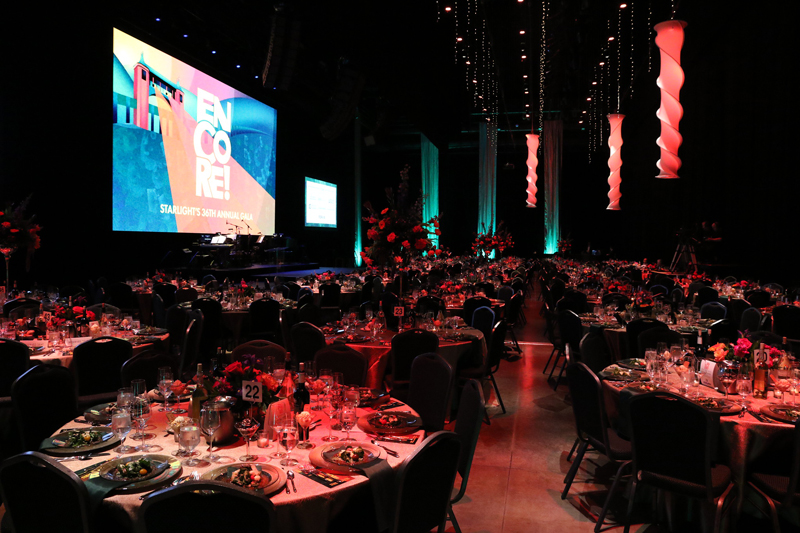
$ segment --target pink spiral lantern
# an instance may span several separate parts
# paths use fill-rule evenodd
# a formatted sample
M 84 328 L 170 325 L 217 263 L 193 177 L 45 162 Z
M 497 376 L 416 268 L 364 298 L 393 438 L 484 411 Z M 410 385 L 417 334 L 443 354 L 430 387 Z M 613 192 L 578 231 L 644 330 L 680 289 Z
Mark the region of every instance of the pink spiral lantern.
M 623 143 L 621 132 L 621 124 L 626 115 L 620 114 L 610 114 L 607 116 L 610 126 L 610 131 L 608 143 L 610 151 L 610 156 L 608 160 L 608 165 L 610 170 L 610 174 L 607 180 L 610 188 L 608 195 L 610 202 L 606 210 L 620 210 L 619 204 L 621 195 L 620 190 L 621 178 L 620 171 L 622 163 L 621 154 L 621 147 Z
M 681 161 L 678 155 L 678 150 L 682 142 L 682 137 L 679 132 L 679 123 L 683 115 L 683 109 L 679 102 L 680 90 L 684 82 L 684 73 L 680 64 L 680 55 L 684 40 L 684 33 L 683 29 L 688 23 L 678 20 L 670 20 L 655 25 L 656 35 L 655 42 L 660 50 L 661 71 L 657 81 L 661 95 L 661 106 L 657 112 L 657 116 L 661 122 L 661 135 L 657 141 L 660 151 L 660 160 L 656 163 L 661 172 L 656 178 L 675 179 L 679 177 L 677 173 L 681 166 Z
M 536 185 L 537 177 L 536 170 L 538 163 L 537 153 L 539 145 L 539 135 L 533 134 L 526 134 L 528 153 L 527 165 L 528 169 L 527 180 L 528 181 L 526 207 L 532 208 L 536 207 L 536 196 L 537 190 Z

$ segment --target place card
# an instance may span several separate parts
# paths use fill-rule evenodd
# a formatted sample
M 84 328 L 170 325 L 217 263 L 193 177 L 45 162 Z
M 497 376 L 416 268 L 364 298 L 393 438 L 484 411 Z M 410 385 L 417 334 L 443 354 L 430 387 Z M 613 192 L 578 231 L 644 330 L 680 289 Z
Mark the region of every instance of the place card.
M 705 359 L 701 361 L 700 372 L 700 384 L 713 388 L 716 388 L 716 377 L 717 365 L 715 361 Z

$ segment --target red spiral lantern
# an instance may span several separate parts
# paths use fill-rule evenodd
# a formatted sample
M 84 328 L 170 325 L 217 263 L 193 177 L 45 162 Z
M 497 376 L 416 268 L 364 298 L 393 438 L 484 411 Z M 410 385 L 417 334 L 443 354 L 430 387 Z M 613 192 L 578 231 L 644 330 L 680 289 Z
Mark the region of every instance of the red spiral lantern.
M 608 160 L 608 164 L 610 172 L 608 182 L 610 189 L 608 195 L 610 202 L 606 210 L 620 210 L 619 204 L 621 195 L 620 190 L 621 178 L 620 171 L 622 163 L 621 154 L 621 147 L 623 143 L 621 132 L 621 124 L 626 115 L 620 114 L 610 114 L 607 116 L 610 126 L 610 131 L 608 143 L 610 151 L 610 156 Z
M 526 134 L 527 141 L 526 142 L 528 150 L 528 158 L 526 162 L 528 168 L 527 183 L 528 181 L 526 207 L 536 207 L 536 195 L 537 191 L 536 184 L 537 179 L 536 169 L 538 165 L 537 151 L 539 146 L 539 135 L 533 134 Z
M 681 161 L 678 155 L 678 150 L 682 142 L 682 137 L 679 132 L 679 124 L 683 114 L 683 109 L 680 103 L 680 91 L 685 79 L 680 63 L 680 55 L 684 40 L 684 28 L 688 23 L 678 20 L 669 20 L 655 25 L 656 34 L 655 41 L 660 50 L 661 70 L 657 82 L 661 95 L 661 106 L 657 112 L 657 116 L 661 122 L 661 134 L 657 142 L 661 150 L 657 165 L 661 172 L 656 178 L 675 179 L 679 177 L 677 173 L 681 166 Z

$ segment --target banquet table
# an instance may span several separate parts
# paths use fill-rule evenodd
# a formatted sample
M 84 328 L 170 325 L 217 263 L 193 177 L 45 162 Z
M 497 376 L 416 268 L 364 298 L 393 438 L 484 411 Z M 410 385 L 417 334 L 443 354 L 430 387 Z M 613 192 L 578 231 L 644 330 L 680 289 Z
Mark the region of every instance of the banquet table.
M 396 333 L 392 331 L 383 331 L 377 339 L 373 340 L 370 332 L 362 329 L 356 329 L 357 335 L 365 340 L 362 342 L 347 342 L 347 337 L 337 336 L 325 336 L 328 343 L 343 342 L 368 357 L 368 366 L 366 386 L 375 389 L 382 389 L 386 369 L 390 359 L 391 345 L 391 339 Z M 457 331 L 464 337 L 460 340 L 453 340 L 440 335 L 437 353 L 443 357 L 451 366 L 455 370 L 460 359 L 464 356 L 472 352 L 474 346 L 481 359 L 485 358 L 487 353 L 486 341 L 482 332 L 471 328 L 463 328 Z
M 58 365 L 68 368 L 71 364 L 73 358 L 73 354 L 72 350 L 77 346 L 92 339 L 92 337 L 77 337 L 72 339 L 72 349 L 66 350 L 58 349 L 53 350 L 46 347 L 48 341 L 21 341 L 25 344 L 28 345 L 32 352 L 30 358 L 32 363 L 38 363 Z M 154 343 L 141 343 L 133 345 L 133 356 L 153 346 Z M 162 343 L 167 343 L 169 339 L 169 334 L 154 336 Z M 123 338 L 131 335 L 119 335 Z
M 331 489 L 300 474 L 303 465 L 308 463 L 310 450 L 293 449 L 292 456 L 300 462 L 295 467 L 281 467 L 278 460 L 267 456 L 276 451 L 276 443 L 272 442 L 270 448 L 259 448 L 254 440 L 250 445 L 250 453 L 258 456 L 256 463 L 266 464 L 285 470 L 294 469 L 297 492 L 286 493 L 285 488 L 269 496 L 276 509 L 277 519 L 282 531 L 304 533 L 325 533 L 329 523 L 347 509 L 371 503 L 369 480 L 363 475 L 328 472 L 347 481 Z M 103 501 L 104 514 L 112 517 L 121 524 L 131 524 L 141 503 L 140 497 L 146 492 L 125 493 L 113 493 Z M 148 432 L 157 436 L 146 443 L 162 448 L 148 453 L 173 456 L 179 450 L 172 434 L 166 434 L 167 421 L 165 413 L 154 408 L 152 416 L 149 421 Z M 216 464 L 203 460 L 200 465 L 192 467 L 183 464 L 180 476 L 186 476 L 195 472 L 201 475 L 218 467 L 241 462 L 237 459 L 245 453 L 244 440 L 240 437 L 232 443 L 214 449 L 223 459 Z M 423 431 L 409 434 L 418 437 L 414 444 L 391 442 L 382 443 L 398 453 L 397 458 L 381 453 L 392 469 L 396 469 L 424 440 Z M 311 411 L 315 419 L 322 419 L 323 423 L 310 433 L 310 440 L 316 447 L 326 444 L 320 439 L 328 434 L 328 418 L 320 411 Z M 116 455 L 83 462 L 76 460 L 61 463 L 74 471 L 103 460 L 114 459 Z M 349 434 L 360 443 L 369 442 L 371 438 L 356 426 Z M 195 457 L 203 458 L 207 455 L 205 442 L 195 449 Z M 370 408 L 358 408 L 358 416 L 376 412 Z M 389 413 L 395 410 L 413 412 L 406 405 L 385 411 Z M 58 433 L 68 428 L 78 427 L 77 423 L 71 422 L 60 429 Z M 333 430 L 333 434 L 344 438 L 344 433 Z M 128 437 L 126 444 L 132 445 L 137 444 Z M 141 455 L 135 452 L 121 457 Z M 164 488 L 164 484 L 150 490 Z
M 731 469 L 737 486 L 742 487 L 746 484 L 747 466 L 766 452 L 768 443 L 779 433 L 792 431 L 793 425 L 769 418 L 763 415 L 766 422 L 761 422 L 749 412 L 741 419 L 738 414 L 720 415 L 720 447 L 718 452 L 723 460 Z M 616 427 L 619 427 L 621 414 L 621 391 L 626 386 L 626 381 L 617 381 L 603 380 L 603 387 L 609 421 Z M 765 405 L 779 402 L 775 398 L 761 399 L 753 398 L 751 394 L 745 399 L 749 408 L 757 412 Z M 724 398 L 724 394 L 708 386 L 700 385 L 699 392 L 702 396 L 714 398 Z M 668 384 L 670 392 L 678 392 L 679 378 L 673 369 L 669 375 Z M 731 394 L 731 399 L 738 403 L 741 399 L 737 394 Z

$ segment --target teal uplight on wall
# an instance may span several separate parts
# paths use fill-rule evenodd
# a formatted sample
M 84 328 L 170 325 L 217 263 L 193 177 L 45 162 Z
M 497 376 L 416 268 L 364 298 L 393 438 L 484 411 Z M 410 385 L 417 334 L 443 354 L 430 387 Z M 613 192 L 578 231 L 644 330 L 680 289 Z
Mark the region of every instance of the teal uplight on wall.
M 434 217 L 439 215 L 439 157 L 438 148 L 423 134 L 421 134 L 421 161 L 422 191 L 425 198 L 423 205 L 423 221 L 429 221 Z M 436 234 L 431 234 L 430 239 L 434 248 L 438 248 L 439 242 L 439 238 Z
M 479 194 L 478 217 L 478 233 L 494 232 L 496 228 L 496 162 L 497 146 L 496 142 L 497 132 L 496 122 L 492 121 L 488 123 L 481 123 L 479 129 Z

